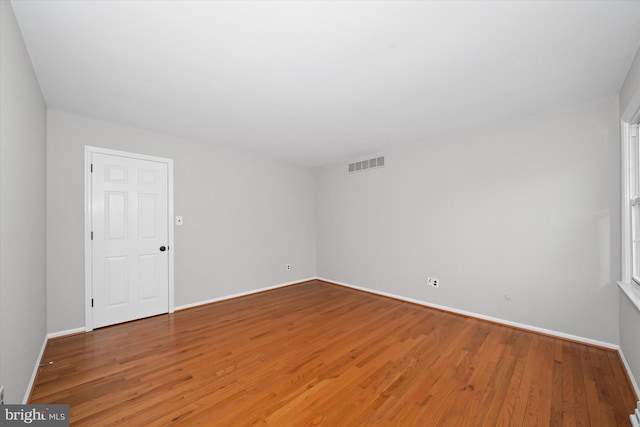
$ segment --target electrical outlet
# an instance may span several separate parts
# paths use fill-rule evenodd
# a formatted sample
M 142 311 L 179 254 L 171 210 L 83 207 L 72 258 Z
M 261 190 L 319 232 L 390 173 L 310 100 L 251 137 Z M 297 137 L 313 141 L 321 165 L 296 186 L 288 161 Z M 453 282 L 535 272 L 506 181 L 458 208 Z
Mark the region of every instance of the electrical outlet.
M 438 278 L 428 277 L 427 280 L 427 284 L 432 287 L 437 288 L 439 288 L 439 280 Z
M 4 405 L 4 386 L 0 387 L 0 405 Z
M 286 264 L 285 269 L 286 271 L 290 271 L 291 270 L 291 266 L 290 264 Z

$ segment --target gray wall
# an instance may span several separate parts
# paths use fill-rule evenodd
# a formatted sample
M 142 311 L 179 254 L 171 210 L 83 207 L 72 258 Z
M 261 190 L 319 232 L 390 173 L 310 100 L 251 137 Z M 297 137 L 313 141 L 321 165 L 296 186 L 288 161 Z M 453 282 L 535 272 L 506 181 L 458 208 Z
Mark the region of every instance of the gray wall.
M 347 175 L 345 163 L 321 168 L 318 177 L 318 273 L 320 277 L 497 318 L 615 344 L 619 343 L 619 301 L 616 283 L 620 271 L 619 126 L 618 97 L 610 98 L 508 123 L 489 129 L 452 135 L 418 145 L 387 152 L 385 168 Z M 425 283 L 428 275 L 441 279 L 440 289 L 428 288 Z
M 170 158 L 174 159 L 175 214 L 184 216 L 184 226 L 175 226 L 175 305 L 180 306 L 316 276 L 315 255 L 315 175 L 312 169 L 290 165 L 247 153 L 218 148 L 210 145 L 50 110 L 48 118 L 47 225 L 48 331 L 54 333 L 84 326 L 84 213 L 83 172 L 84 146 L 88 145 Z M 292 271 L 284 271 L 287 263 L 292 265 Z
M 21 404 L 46 335 L 46 296 L 45 225 L 46 207 L 45 203 L 46 171 L 46 107 L 11 6 L 8 1 L 0 1 L 0 286 L 0 384 L 5 386 L 5 402 Z
M 50 110 L 48 114 L 9 2 L 0 0 L 0 384 L 5 386 L 7 402 L 21 402 L 46 333 L 84 327 L 83 146 L 90 145 L 173 158 L 175 162 L 175 214 L 184 216 L 186 225 L 176 228 L 176 306 L 188 304 L 318 275 L 379 291 L 612 343 L 620 342 L 636 378 L 640 378 L 639 312 L 613 286 L 619 275 L 619 116 L 626 114 L 640 92 L 640 60 L 638 54 L 618 99 L 612 98 L 472 132 L 456 134 L 386 153 L 387 167 L 366 173 L 347 175 L 343 164 L 324 167 L 316 171 L 191 141 Z M 441 289 L 426 288 L 427 274 L 441 278 Z M 292 263 L 293 271 L 285 272 L 285 263 Z
M 640 335 L 639 331 L 640 321 L 640 313 L 623 292 L 620 292 L 620 342 L 621 348 L 630 367 L 637 384 L 640 384 Z M 620 93 L 620 107 L 621 115 L 627 122 L 637 113 L 640 106 L 640 50 L 639 50 L 631 67 Z

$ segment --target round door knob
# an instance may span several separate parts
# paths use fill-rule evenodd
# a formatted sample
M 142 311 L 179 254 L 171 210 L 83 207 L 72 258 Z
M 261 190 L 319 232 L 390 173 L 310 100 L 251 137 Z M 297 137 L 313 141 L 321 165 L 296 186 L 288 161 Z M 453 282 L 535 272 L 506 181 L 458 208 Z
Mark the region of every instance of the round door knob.
M 163 252 L 167 249 L 166 248 L 165 246 L 162 246 L 158 249 L 161 249 L 159 250 Z

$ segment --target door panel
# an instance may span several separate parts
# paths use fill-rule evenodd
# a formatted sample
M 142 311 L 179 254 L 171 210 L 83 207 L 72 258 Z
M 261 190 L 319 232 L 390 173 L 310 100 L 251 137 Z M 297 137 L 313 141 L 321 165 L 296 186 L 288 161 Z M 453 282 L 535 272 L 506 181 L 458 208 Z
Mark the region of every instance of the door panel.
M 156 298 L 159 298 L 158 279 L 158 272 L 159 256 L 156 254 L 151 254 L 147 255 L 139 255 L 140 277 L 140 296 L 141 300 L 148 300 Z
M 93 237 L 92 244 L 92 287 L 94 303 L 93 312 L 94 328 L 168 312 L 169 275 L 168 266 L 168 251 L 160 251 L 159 247 L 168 245 L 168 170 L 166 163 L 92 152 L 93 172 L 91 176 L 91 213 Z
M 127 257 L 107 257 L 105 260 L 105 283 L 107 294 L 106 307 L 111 308 L 121 306 L 127 303 L 128 285 L 128 272 Z
M 140 194 L 138 198 L 139 224 L 138 228 L 139 230 L 141 239 L 153 239 L 157 238 L 156 232 L 157 230 L 156 218 L 157 206 L 157 195 L 151 194 Z
M 119 240 L 126 239 L 127 233 L 127 221 L 128 217 L 127 194 L 123 192 L 105 192 L 105 198 L 106 208 L 105 212 L 106 240 Z

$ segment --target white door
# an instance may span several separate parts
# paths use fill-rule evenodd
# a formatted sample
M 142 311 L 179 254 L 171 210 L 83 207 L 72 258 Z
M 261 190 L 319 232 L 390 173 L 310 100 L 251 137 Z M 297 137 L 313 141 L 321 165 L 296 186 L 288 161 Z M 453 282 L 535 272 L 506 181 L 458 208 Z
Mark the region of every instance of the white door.
M 91 153 L 91 223 L 93 326 L 98 327 L 129 321 L 168 312 L 169 304 L 168 187 L 168 172 L 166 163 L 138 159 L 132 157 L 95 153 Z

